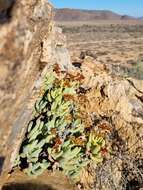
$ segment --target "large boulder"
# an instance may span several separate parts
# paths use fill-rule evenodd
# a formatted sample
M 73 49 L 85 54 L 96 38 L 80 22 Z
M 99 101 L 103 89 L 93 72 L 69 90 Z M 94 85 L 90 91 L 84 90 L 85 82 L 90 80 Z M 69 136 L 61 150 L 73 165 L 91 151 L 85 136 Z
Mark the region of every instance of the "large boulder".
M 67 50 L 66 49 L 66 42 L 65 37 L 60 29 L 54 27 L 53 18 L 53 6 L 46 0 L 19 0 L 12 1 L 8 0 L 6 1 L 0 0 L 0 24 L 0 77 L 0 150 L 1 166 L 5 159 L 5 163 L 4 169 L 6 172 L 10 171 L 12 164 L 23 138 L 28 121 L 29 122 L 34 103 L 40 87 L 42 76 L 44 76 L 49 66 L 58 62 L 59 62 L 63 69 L 67 69 L 71 67 L 70 62 L 70 58 Z
M 7 174 L 12 168 L 14 160 L 24 137 L 27 125 L 31 118 L 33 107 L 36 99 L 38 95 L 43 77 L 47 71 L 49 66 L 58 63 L 62 70 L 70 70 L 75 72 L 71 64 L 69 54 L 66 48 L 66 41 L 61 29 L 55 27 L 52 21 L 53 15 L 53 7 L 45 0 L 6 0 L 8 1 L 0 0 L 0 89 L 0 166 L 4 164 L 2 171 L 3 174 Z M 143 81 L 130 78 L 124 78 L 113 75 L 110 70 L 106 65 L 101 64 L 95 60 L 94 56 L 86 55 L 76 68 L 76 72 L 81 72 L 85 77 L 82 90 L 84 90 L 87 100 L 87 105 L 84 101 L 84 113 L 90 117 L 85 118 L 87 121 L 91 119 L 96 128 L 100 122 L 108 123 L 111 127 L 111 132 L 107 140 L 107 142 L 112 151 L 101 165 L 95 168 L 90 177 L 86 174 L 83 173 L 83 177 L 82 181 L 85 186 L 90 189 L 92 180 L 94 189 L 106 190 L 121 189 L 130 189 L 130 186 L 137 188 L 141 187 L 142 179 L 142 166 L 143 154 L 142 149 L 143 143 L 142 138 L 143 130 Z
M 143 145 L 143 81 L 131 78 L 127 78 L 115 76 L 107 66 L 103 64 L 99 64 L 96 60 L 91 57 L 85 57 L 85 58 L 81 65 L 81 71 L 85 78 L 83 86 L 87 91 L 86 96 L 88 100 L 87 110 L 83 110 L 94 118 L 96 124 L 99 120 L 109 122 L 111 127 L 111 132 L 107 141 L 111 147 L 111 154 L 107 156 L 107 159 L 102 163 L 100 167 L 97 167 L 94 188 L 101 190 L 110 190 L 117 189 L 121 190 L 126 189 L 138 189 L 142 187 L 143 175 L 143 171 L 142 167 L 143 161 L 143 153 L 142 149 Z

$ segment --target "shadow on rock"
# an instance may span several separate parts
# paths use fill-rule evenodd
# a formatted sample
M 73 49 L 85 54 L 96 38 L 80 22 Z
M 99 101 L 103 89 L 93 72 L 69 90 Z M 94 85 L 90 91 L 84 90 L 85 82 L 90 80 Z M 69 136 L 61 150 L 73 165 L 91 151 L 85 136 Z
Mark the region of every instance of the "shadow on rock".
M 45 184 L 40 184 L 32 183 L 26 182 L 28 183 L 13 183 L 5 184 L 2 188 L 2 190 L 28 190 L 26 189 L 31 190 L 56 190 L 54 189 L 49 185 Z

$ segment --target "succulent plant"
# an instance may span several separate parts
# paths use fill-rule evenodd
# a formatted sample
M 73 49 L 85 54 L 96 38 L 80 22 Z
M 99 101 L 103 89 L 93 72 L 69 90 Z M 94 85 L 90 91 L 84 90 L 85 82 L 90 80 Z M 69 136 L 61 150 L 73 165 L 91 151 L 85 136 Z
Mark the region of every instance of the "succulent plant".
M 58 75 L 54 68 L 50 69 L 49 74 L 45 78 L 42 89 L 42 94 L 36 102 L 35 107 L 33 119 L 29 123 L 27 133 L 21 147 L 19 154 L 15 163 L 15 165 L 19 166 L 23 164 L 23 159 L 27 163 L 26 167 L 23 171 L 29 175 L 39 175 L 47 169 L 54 169 L 56 164 L 56 168 L 63 171 L 65 175 L 69 176 L 73 180 L 76 182 L 80 179 L 80 175 L 82 171 L 82 169 L 92 162 L 96 162 L 97 163 L 102 161 L 102 157 L 101 150 L 105 145 L 105 141 L 102 137 L 98 137 L 95 132 L 91 131 L 87 132 L 82 119 L 78 117 L 79 113 L 78 114 L 79 110 L 78 106 L 74 100 L 74 97 L 77 97 L 77 90 L 79 87 L 79 80 L 73 80 L 74 77 L 70 78 L 65 76 L 69 75 L 61 74 L 59 76 L 59 68 L 60 67 L 56 66 L 56 70 L 58 70 Z
M 104 146 L 105 148 L 105 141 L 102 137 L 98 137 L 95 132 L 91 132 L 89 136 L 89 140 L 86 146 L 88 152 L 89 150 L 90 152 L 90 156 L 91 160 L 92 160 L 97 163 L 100 162 L 102 162 L 103 158 L 102 153 L 101 155 L 101 150 Z

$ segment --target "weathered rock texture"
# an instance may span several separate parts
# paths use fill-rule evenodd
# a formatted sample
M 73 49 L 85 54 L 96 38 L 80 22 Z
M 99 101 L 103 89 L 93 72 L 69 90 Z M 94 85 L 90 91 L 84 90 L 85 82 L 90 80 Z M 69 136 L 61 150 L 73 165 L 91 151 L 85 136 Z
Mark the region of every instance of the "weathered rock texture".
M 110 157 L 108 154 L 105 162 L 101 166 L 97 168 L 96 172 L 95 183 L 94 188 L 101 190 L 111 190 L 116 189 L 120 190 L 127 189 L 139 189 L 143 184 L 143 153 L 142 149 L 143 145 L 143 81 L 136 80 L 131 78 L 124 78 L 113 75 L 109 68 L 103 64 L 99 64 L 93 57 L 86 56 L 81 62 L 80 70 L 85 77 L 83 87 L 87 89 L 86 96 L 88 100 L 87 103 L 87 110 L 85 110 L 95 121 L 95 128 L 99 122 L 103 122 L 104 121 L 109 123 L 111 127 L 111 132 L 108 139 L 106 139 L 109 144 L 111 148 L 111 152 Z
M 50 173 L 45 172 L 40 176 L 36 178 L 37 177 L 30 177 L 24 174 L 23 172 L 17 171 L 15 174 L 4 182 L 3 180 L 3 183 L 4 185 L 2 189 L 6 190 L 10 188 L 11 189 L 16 189 L 31 190 L 35 189 L 44 190 L 76 190 L 69 182 L 64 175 L 60 175 L 62 174 L 57 172 L 56 174 L 50 172 Z
M 9 2 L 0 0 L 1 6 L 0 12 L 4 16 L 1 17 L 0 34 L 0 157 L 6 159 L 5 169 L 10 169 L 13 160 L 15 156 L 15 152 L 18 150 L 20 142 L 24 133 L 26 125 L 30 118 L 37 92 L 40 86 L 40 79 L 46 72 L 47 67 L 57 62 L 57 60 L 63 69 L 67 69 L 70 63 L 70 58 L 66 49 L 65 38 L 62 34 L 60 29 L 54 27 L 54 24 L 52 20 L 53 16 L 53 7 L 45 0 L 30 0 L 12 1 L 11 9 L 9 10 L 8 15 L 6 14 L 10 6 L 5 6 L 4 14 L 3 13 L 3 4 Z M 10 156 L 12 152 L 12 157 Z
M 5 166 L 4 168 L 6 172 L 10 171 L 12 164 L 21 142 L 25 133 L 26 127 L 30 119 L 34 103 L 39 91 L 42 78 L 46 72 L 48 67 L 57 62 L 63 70 L 68 69 L 73 70 L 68 52 L 66 48 L 65 38 L 59 28 L 55 28 L 52 20 L 53 16 L 52 7 L 46 0 L 17 0 L 12 2 L 10 6 L 0 9 L 0 17 L 1 21 L 0 30 L 0 114 L 0 165 L 5 157 Z M 101 190 L 128 189 L 134 186 L 139 189 L 142 185 L 143 177 L 142 168 L 143 154 L 142 150 L 143 144 L 143 130 L 143 81 L 134 80 L 130 78 L 126 79 L 119 77 L 113 75 L 106 65 L 97 63 L 93 57 L 85 56 L 81 61 L 73 64 L 79 72 L 85 76 L 83 87 L 86 93 L 87 100 L 88 104 L 85 110 L 95 123 L 95 127 L 102 121 L 109 123 L 112 127 L 111 132 L 107 141 L 111 148 L 112 152 L 101 166 L 96 168 L 96 176 L 91 175 L 95 180 L 94 188 Z M 89 178 L 86 176 L 83 180 L 85 187 L 91 187 Z

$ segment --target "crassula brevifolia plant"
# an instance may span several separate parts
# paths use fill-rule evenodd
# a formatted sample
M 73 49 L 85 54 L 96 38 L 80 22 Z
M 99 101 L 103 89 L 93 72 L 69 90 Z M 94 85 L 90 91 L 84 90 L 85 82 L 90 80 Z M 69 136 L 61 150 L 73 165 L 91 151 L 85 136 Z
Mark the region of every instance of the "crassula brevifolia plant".
M 31 175 L 39 175 L 43 173 L 46 169 L 53 170 L 58 170 L 63 171 L 64 174 L 70 178 L 75 182 L 79 182 L 81 171 L 91 163 L 96 163 L 102 162 L 103 157 L 101 153 L 101 149 L 105 148 L 105 142 L 104 138 L 96 134 L 95 130 L 92 127 L 90 130 L 86 128 L 85 124 L 82 119 L 79 107 L 74 99 L 78 98 L 78 90 L 80 86 L 80 83 L 83 78 L 82 74 L 77 74 L 75 77 L 65 72 L 61 72 L 59 66 L 55 65 L 49 72 L 45 78 L 39 99 L 36 101 L 35 106 L 33 119 L 29 122 L 28 129 L 25 138 L 23 142 L 15 165 L 23 169 L 26 174 Z

